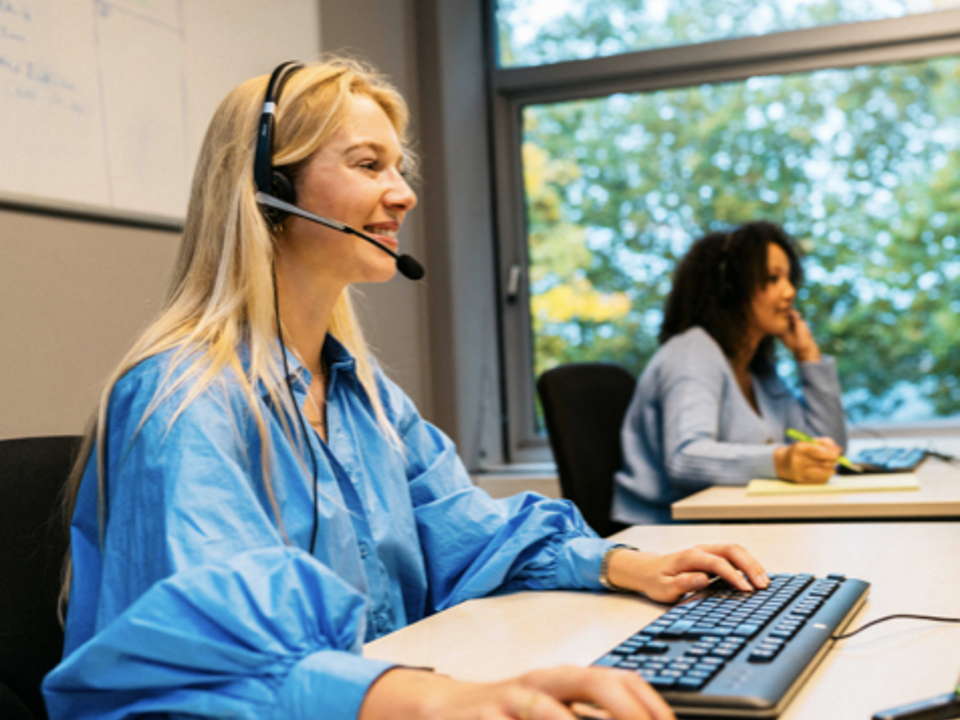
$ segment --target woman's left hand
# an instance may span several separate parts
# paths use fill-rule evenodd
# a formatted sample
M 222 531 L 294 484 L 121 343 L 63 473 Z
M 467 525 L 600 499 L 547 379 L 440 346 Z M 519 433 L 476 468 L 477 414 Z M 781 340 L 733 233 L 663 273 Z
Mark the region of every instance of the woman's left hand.
M 656 601 L 667 603 L 675 602 L 687 593 L 702 589 L 709 583 L 709 575 L 717 575 L 742 591 L 767 588 L 769 580 L 762 566 L 747 550 L 736 544 L 717 544 L 713 545 L 701 545 L 679 552 L 660 555 L 655 553 L 624 550 L 616 552 L 611 556 L 608 571 L 608 578 L 615 586 L 642 593 Z
M 798 362 L 818 362 L 821 358 L 819 348 L 808 325 L 797 310 L 791 308 L 789 311 L 790 315 L 789 329 L 778 337 L 785 347 L 794 354 Z

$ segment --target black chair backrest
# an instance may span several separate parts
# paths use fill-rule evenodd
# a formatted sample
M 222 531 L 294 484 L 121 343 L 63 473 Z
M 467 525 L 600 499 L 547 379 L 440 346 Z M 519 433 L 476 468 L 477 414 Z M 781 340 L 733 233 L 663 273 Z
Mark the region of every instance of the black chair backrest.
M 550 443 L 558 470 L 562 494 L 577 505 L 589 525 L 603 537 L 627 526 L 610 519 L 614 475 L 622 466 L 621 426 L 635 389 L 636 380 L 628 371 L 616 365 L 600 363 L 580 363 L 560 366 L 542 374 L 536 382 Z
M 40 690 L 41 680 L 60 660 L 63 647 L 63 634 L 56 612 L 62 564 L 68 541 L 59 512 L 60 494 L 80 446 L 81 438 L 77 436 L 56 436 L 0 440 L 0 717 L 45 720 L 47 716 Z

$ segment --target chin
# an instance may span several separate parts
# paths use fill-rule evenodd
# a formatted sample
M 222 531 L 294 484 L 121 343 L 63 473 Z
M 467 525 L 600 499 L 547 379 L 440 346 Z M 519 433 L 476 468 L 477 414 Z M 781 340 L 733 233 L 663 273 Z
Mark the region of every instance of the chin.
M 395 261 L 391 259 L 388 263 L 375 268 L 369 268 L 364 274 L 364 279 L 357 281 L 361 283 L 383 283 L 392 279 L 397 273 Z

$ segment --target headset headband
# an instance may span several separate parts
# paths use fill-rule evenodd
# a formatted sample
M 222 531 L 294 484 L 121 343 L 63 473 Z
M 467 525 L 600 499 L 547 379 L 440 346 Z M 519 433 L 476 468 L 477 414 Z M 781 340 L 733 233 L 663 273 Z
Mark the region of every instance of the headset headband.
M 273 196 L 273 170 L 272 159 L 276 104 L 285 85 L 294 72 L 303 67 L 300 63 L 290 61 L 281 64 L 273 71 L 268 82 L 258 129 L 254 165 L 254 180 L 257 191 Z

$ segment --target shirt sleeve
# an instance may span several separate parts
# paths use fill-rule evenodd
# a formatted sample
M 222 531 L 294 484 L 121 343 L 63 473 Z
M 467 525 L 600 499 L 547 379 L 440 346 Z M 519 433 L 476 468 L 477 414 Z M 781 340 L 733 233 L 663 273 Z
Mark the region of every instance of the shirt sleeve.
M 422 419 L 409 399 L 395 386 L 385 380 L 386 396 L 406 453 L 408 481 L 429 580 L 431 606 L 438 611 L 468 599 L 516 589 L 601 589 L 599 571 L 603 553 L 615 543 L 599 538 L 570 501 L 547 498 L 528 491 L 506 499 L 494 499 L 472 483 L 452 441 L 438 429 Z
M 818 362 L 803 362 L 798 364 L 802 395 L 794 405 L 790 412 L 792 425 L 816 437 L 830 437 L 842 448 L 846 448 L 848 439 L 844 411 L 841 401 L 841 388 L 834 358 L 830 356 L 825 356 Z
M 97 526 L 97 481 L 90 464 L 82 484 L 72 527 L 74 578 L 69 605 L 65 658 L 45 679 L 44 690 L 52 720 L 149 716 L 304 719 L 309 718 L 354 719 L 368 687 L 390 665 L 359 657 L 365 623 L 365 598 L 307 552 L 284 543 L 281 528 L 264 503 L 259 447 L 241 401 L 233 402 L 214 388 L 198 398 L 173 420 L 182 395 L 172 395 L 137 432 L 144 411 L 160 381 L 141 373 L 119 382 L 110 401 L 107 524 L 102 555 Z

